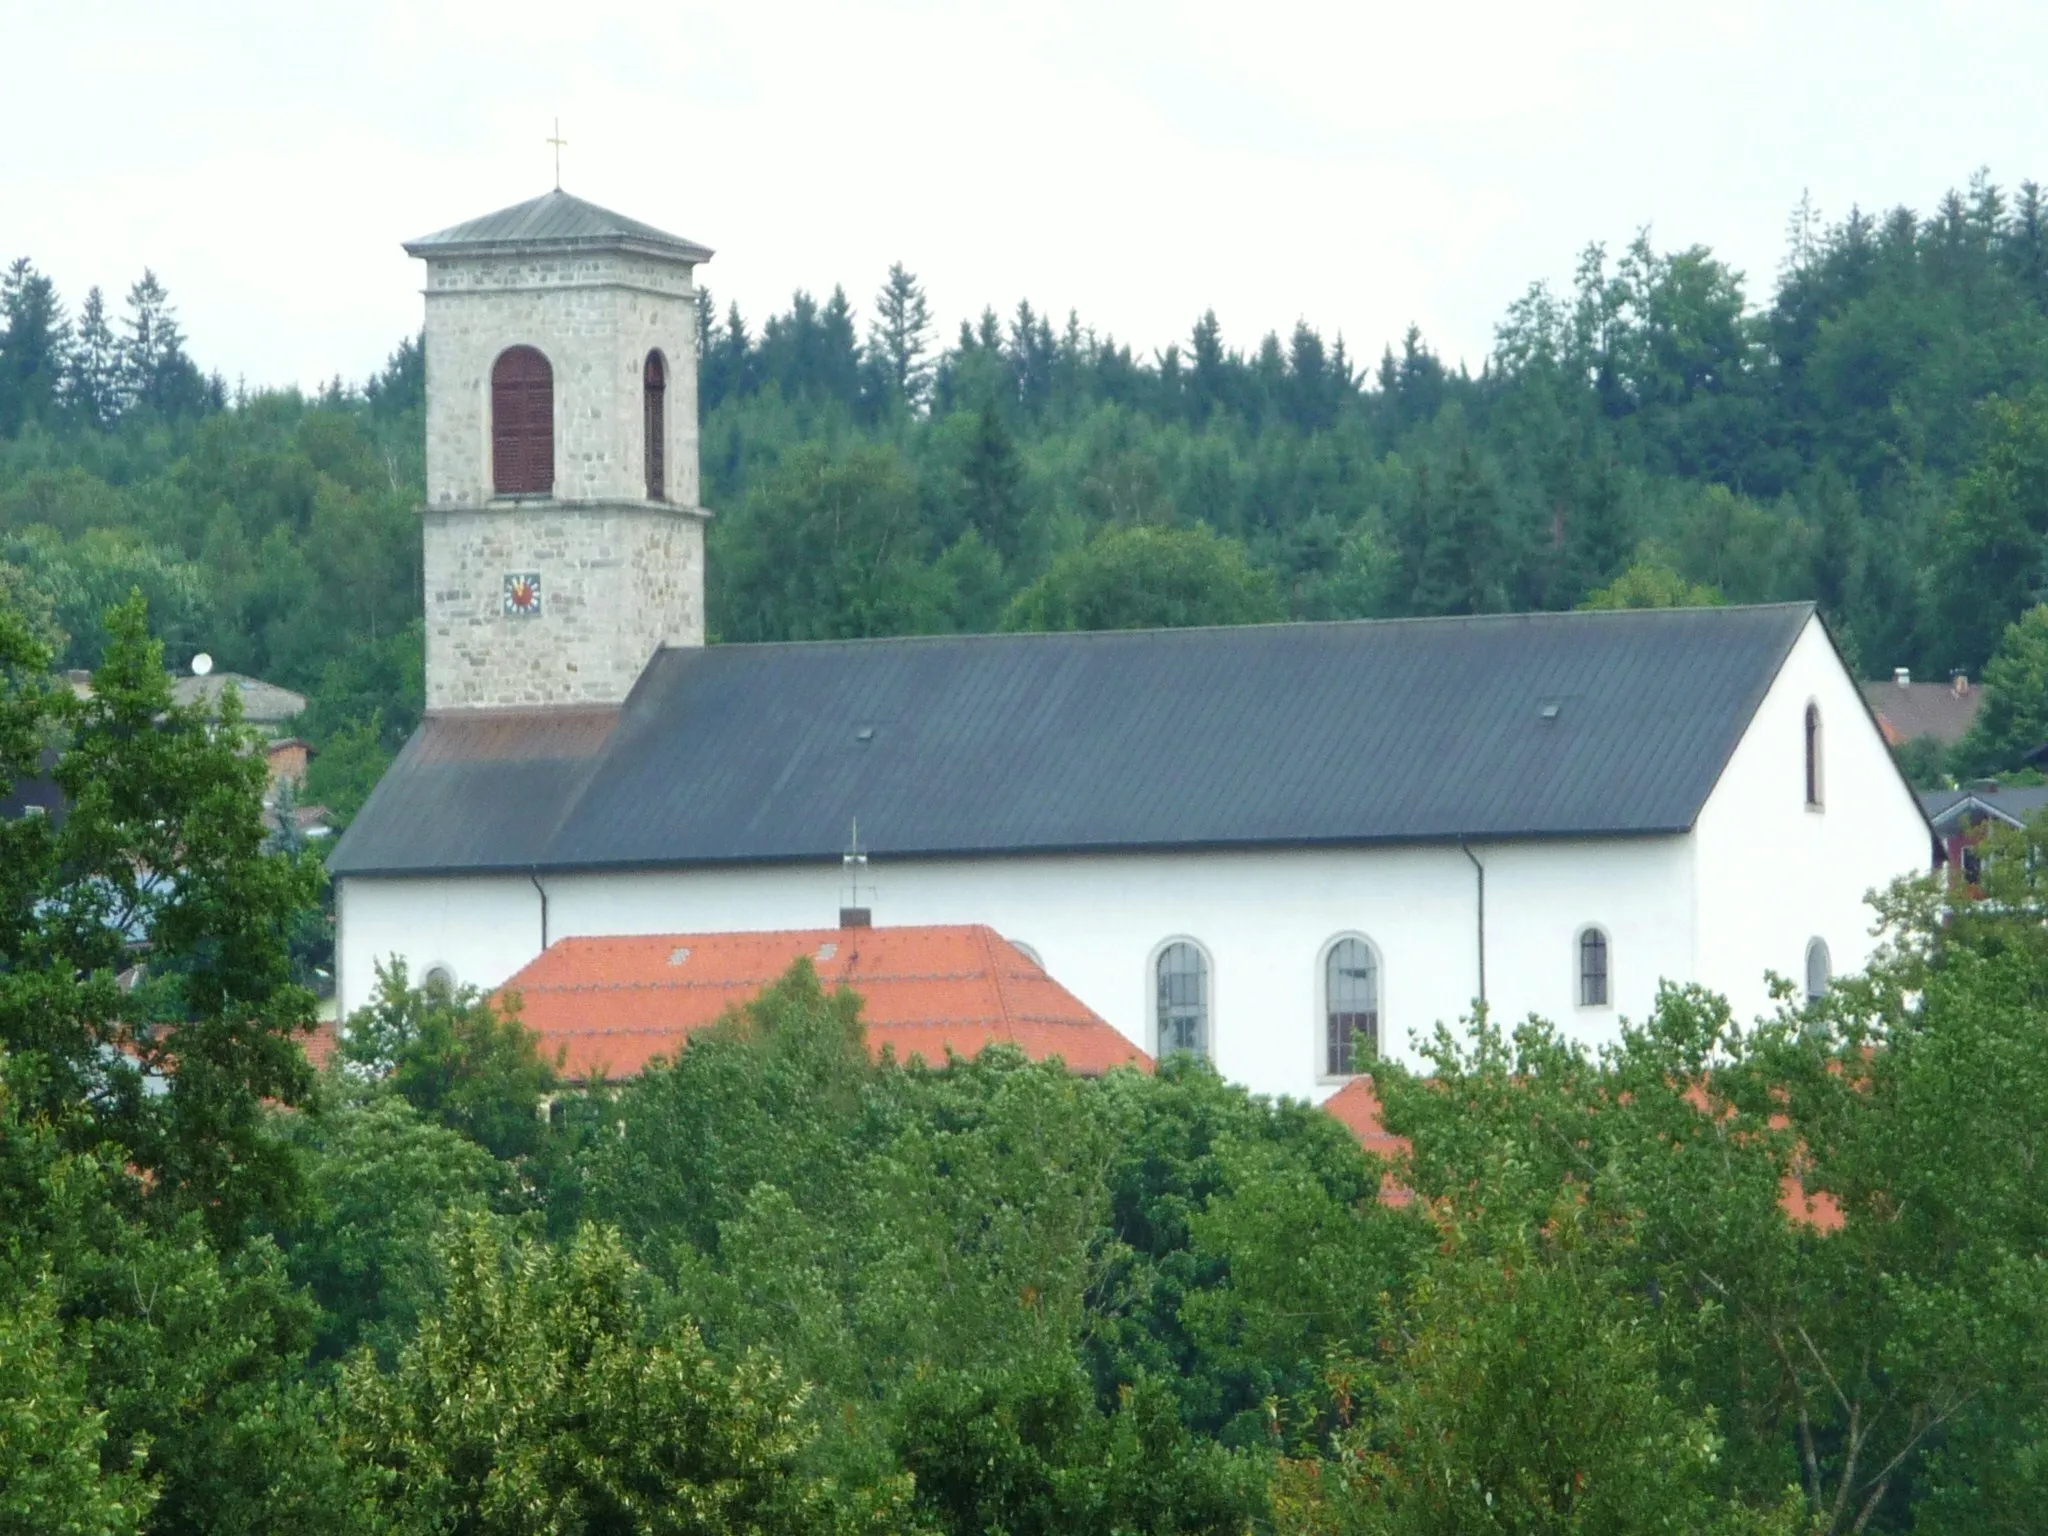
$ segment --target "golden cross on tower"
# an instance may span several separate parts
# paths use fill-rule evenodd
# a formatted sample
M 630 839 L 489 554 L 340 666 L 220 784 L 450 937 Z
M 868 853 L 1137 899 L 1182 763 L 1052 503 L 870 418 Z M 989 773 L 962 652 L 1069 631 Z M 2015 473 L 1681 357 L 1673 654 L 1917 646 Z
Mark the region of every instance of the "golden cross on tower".
M 556 191 L 561 189 L 561 174 L 560 151 L 568 142 L 560 136 L 559 118 L 554 119 L 554 134 L 545 141 L 554 147 L 555 181 Z

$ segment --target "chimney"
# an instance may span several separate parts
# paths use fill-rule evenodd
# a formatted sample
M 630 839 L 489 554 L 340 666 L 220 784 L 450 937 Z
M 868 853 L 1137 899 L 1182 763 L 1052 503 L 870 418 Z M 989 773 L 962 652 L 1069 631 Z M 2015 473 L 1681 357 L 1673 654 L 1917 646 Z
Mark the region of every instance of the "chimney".
M 872 927 L 872 910 L 864 906 L 841 906 L 839 910 L 839 926 L 843 929 L 863 929 Z
M 1905 667 L 1896 667 L 1893 674 L 1895 684 L 1903 689 L 1911 685 L 1911 676 L 1910 669 Z
M 1966 673 L 1960 669 L 1952 673 L 1951 686 L 1953 695 L 1957 697 L 1966 697 L 1970 691 L 1970 684 Z

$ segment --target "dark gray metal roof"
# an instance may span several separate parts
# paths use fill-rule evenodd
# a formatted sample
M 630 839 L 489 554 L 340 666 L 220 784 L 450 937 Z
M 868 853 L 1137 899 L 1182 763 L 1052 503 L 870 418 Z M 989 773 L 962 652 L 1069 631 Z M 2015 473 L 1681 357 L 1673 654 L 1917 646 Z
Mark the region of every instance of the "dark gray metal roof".
M 1506 616 L 1075 634 L 939 637 L 670 649 L 656 655 L 619 711 L 450 712 L 422 723 L 329 861 L 336 874 L 588 868 L 837 859 L 857 817 L 862 843 L 879 858 L 1095 850 L 1403 842 L 1675 833 L 1690 827 L 1812 609 L 1796 606 Z
M 472 255 L 539 245 L 575 248 L 632 248 L 698 263 L 712 258 L 711 249 L 555 189 L 537 198 L 407 242 L 404 247 L 409 255 L 430 258 L 451 255 Z

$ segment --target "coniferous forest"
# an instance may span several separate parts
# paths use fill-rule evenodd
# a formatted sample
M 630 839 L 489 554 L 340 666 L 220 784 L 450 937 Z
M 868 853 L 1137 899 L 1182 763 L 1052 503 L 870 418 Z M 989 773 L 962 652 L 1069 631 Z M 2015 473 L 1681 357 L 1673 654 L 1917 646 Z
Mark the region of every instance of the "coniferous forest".
M 806 966 L 630 1085 L 563 1084 L 509 1003 L 389 976 L 322 1069 L 305 1057 L 324 878 L 315 848 L 262 822 L 263 767 L 235 721 L 174 703 L 167 674 L 195 654 L 306 691 L 318 796 L 347 815 L 418 716 L 421 353 L 405 342 L 375 378 L 306 395 L 231 386 L 195 362 L 164 287 L 145 273 L 116 312 L 18 260 L 0 292 L 0 785 L 54 772 L 67 811 L 0 822 L 0 1533 L 925 1533 L 940 1535 L 2033 1531 L 2048 1492 L 2048 832 L 1999 834 L 1969 902 L 1925 881 L 1878 894 L 1886 944 L 1868 973 L 1759 1021 L 1682 990 L 1596 1055 L 1541 1021 L 1447 1021 L 1412 1072 L 1381 1064 L 1385 1159 L 1319 1109 L 1251 1097 L 1188 1060 L 1086 1080 L 999 1050 L 936 1070 L 869 1059 L 855 995 L 824 993 Z M 862 315 L 838 289 L 758 322 L 704 300 L 701 393 L 713 632 L 723 641 L 1814 598 L 1860 669 L 1987 678 L 1983 725 L 1926 775 L 2007 770 L 2048 733 L 2048 210 L 1981 177 L 1928 212 L 1795 220 L 1783 269 L 1766 295 L 1703 251 L 1588 250 L 1568 294 L 1535 289 L 1510 308 L 1481 372 L 1448 371 L 1418 334 L 1371 363 L 1306 324 L 1239 353 L 1211 315 L 1153 356 L 1022 305 L 936 337 L 916 277 L 897 268 Z

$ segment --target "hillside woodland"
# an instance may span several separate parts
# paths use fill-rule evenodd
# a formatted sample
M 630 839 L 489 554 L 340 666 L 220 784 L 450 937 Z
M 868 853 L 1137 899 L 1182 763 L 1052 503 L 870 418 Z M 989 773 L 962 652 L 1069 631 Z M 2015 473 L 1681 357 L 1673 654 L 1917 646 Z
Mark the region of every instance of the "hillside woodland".
M 1769 285 L 1744 277 L 1702 247 L 1664 252 L 1645 231 L 1619 253 L 1589 246 L 1568 292 L 1537 285 L 1508 308 L 1480 372 L 1448 368 L 1416 331 L 1372 362 L 1306 322 L 1239 352 L 1213 312 L 1153 354 L 1025 303 L 938 336 L 916 276 L 895 266 L 863 315 L 838 286 L 755 323 L 703 292 L 699 390 L 713 636 L 740 641 L 1019 627 L 1098 627 L 1559 608 L 1594 602 L 1816 600 L 1860 672 L 1980 676 L 2048 584 L 2048 206 L 2033 182 L 2009 192 L 1982 175 L 1926 213 L 1793 214 L 1783 264 Z M 194 364 L 164 285 L 146 272 L 117 307 L 95 289 L 73 304 L 25 257 L 0 279 L 0 580 L 30 603 L 67 666 L 93 665 L 106 642 L 99 615 L 139 587 L 174 666 L 195 652 L 310 695 L 303 731 L 321 751 L 312 792 L 347 815 L 421 707 L 418 548 L 423 356 L 408 340 L 374 379 L 304 394 L 231 385 Z M 1916 762 L 1922 776 L 1999 771 L 2040 742 L 2048 705 L 2031 699 L 1949 762 Z M 2048 662 L 2018 636 L 2009 677 L 2048 677 Z
M 1085 1080 L 1002 1051 L 940 1065 L 871 1059 L 854 993 L 826 993 L 805 966 L 630 1085 L 560 1083 L 516 1007 L 390 975 L 321 1070 L 307 1061 L 324 873 L 301 841 L 263 827 L 263 768 L 236 719 L 174 704 L 168 673 L 204 647 L 226 666 L 304 688 L 332 803 L 359 796 L 418 711 L 419 348 L 402 345 L 377 379 L 308 396 L 232 388 L 191 362 L 161 286 L 145 276 L 117 319 L 15 264 L 0 333 L 0 786 L 53 771 L 67 811 L 0 821 L 0 1533 L 993 1536 L 1975 1532 L 2036 1530 L 2048 1481 L 2048 831 L 2000 834 L 1981 863 L 1984 898 L 1948 912 L 1928 881 L 1876 894 L 1886 943 L 1868 975 L 1758 1021 L 1678 989 L 1597 1054 L 1540 1020 L 1466 1019 L 1422 1042 L 1422 1070 L 1378 1069 L 1385 1160 L 1320 1109 L 1251 1097 L 1193 1061 Z M 707 302 L 703 388 L 715 630 L 726 639 L 1815 597 L 1863 666 L 1983 672 L 1993 695 L 1956 768 L 2014 763 L 2048 716 L 2048 612 L 2036 606 L 2048 516 L 2048 235 L 2038 193 L 1977 182 L 1928 216 L 1802 218 L 1768 308 L 1706 251 L 1588 253 L 1570 295 L 1528 294 L 1477 377 L 1445 369 L 1417 336 L 1365 375 L 1308 326 L 1237 355 L 1211 318 L 1154 358 L 1023 308 L 936 345 L 911 276 L 893 273 L 865 329 L 839 294 L 750 326 Z

